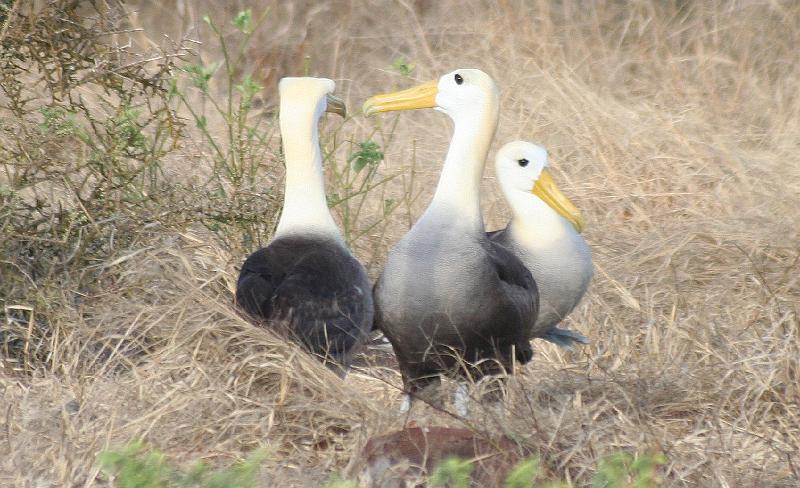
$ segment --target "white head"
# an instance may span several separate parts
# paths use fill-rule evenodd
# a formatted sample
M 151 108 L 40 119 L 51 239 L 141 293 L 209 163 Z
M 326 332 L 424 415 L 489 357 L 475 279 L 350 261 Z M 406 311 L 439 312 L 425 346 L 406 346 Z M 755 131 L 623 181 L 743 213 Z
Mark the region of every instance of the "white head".
M 492 78 L 482 71 L 477 69 L 459 69 L 442 76 L 437 82 L 436 109 L 455 119 L 460 115 L 471 115 L 475 113 L 475 107 L 499 106 L 499 93 L 495 83 Z
M 579 211 L 557 187 L 548 169 L 548 154 L 545 148 L 536 144 L 524 141 L 514 141 L 504 145 L 498 152 L 496 158 L 496 173 L 502 188 L 508 199 L 521 192 L 528 197 L 532 194 L 545 203 L 554 211 L 572 223 L 577 231 L 581 232 L 584 226 L 584 221 Z
M 504 145 L 497 153 L 495 164 L 496 173 L 501 185 L 510 189 L 530 193 L 543 170 L 549 166 L 547 149 L 539 145 L 523 141 L 514 141 Z
M 481 110 L 488 106 L 494 109 L 499 106 L 499 92 L 492 78 L 482 71 L 477 69 L 459 69 L 446 74 L 439 79 L 404 90 L 370 97 L 364 104 L 363 111 L 365 115 L 371 115 L 375 113 L 402 110 L 426 108 L 434 108 L 447 114 L 455 120 L 461 117 L 467 117 L 476 116 L 476 110 Z
M 480 184 L 486 158 L 497 124 L 499 112 L 499 93 L 493 80 L 485 73 L 476 69 L 459 69 L 443 75 L 440 79 L 397 92 L 372 96 L 364 103 L 363 111 L 366 116 L 376 113 L 411 109 L 432 108 L 445 113 L 454 121 L 454 130 L 442 170 L 441 177 L 431 204 L 420 220 L 421 223 L 441 218 L 441 212 L 458 212 L 461 217 L 459 223 L 483 235 L 483 221 L 480 208 Z
M 307 118 L 309 112 L 314 114 L 313 120 L 315 124 L 324 112 L 336 113 L 345 118 L 345 107 L 343 102 L 332 95 L 336 85 L 332 80 L 324 78 L 300 77 L 287 77 L 281 79 L 279 83 L 279 92 L 281 109 L 280 114 L 282 121 L 284 118 L 291 119 L 298 117 Z

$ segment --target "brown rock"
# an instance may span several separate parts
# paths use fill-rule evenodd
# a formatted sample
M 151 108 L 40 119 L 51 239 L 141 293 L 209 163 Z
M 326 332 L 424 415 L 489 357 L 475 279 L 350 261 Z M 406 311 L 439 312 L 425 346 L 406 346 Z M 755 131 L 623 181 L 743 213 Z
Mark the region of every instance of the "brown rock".
M 462 428 L 409 426 L 401 430 L 370 439 L 357 460 L 351 463 L 350 473 L 357 476 L 361 485 L 373 488 L 405 488 L 426 486 L 422 477 L 430 474 L 439 463 L 450 457 L 473 461 L 472 485 L 489 488 L 502 486 L 502 482 L 515 464 L 524 458 L 520 447 L 508 438 L 493 438 L 489 434 Z

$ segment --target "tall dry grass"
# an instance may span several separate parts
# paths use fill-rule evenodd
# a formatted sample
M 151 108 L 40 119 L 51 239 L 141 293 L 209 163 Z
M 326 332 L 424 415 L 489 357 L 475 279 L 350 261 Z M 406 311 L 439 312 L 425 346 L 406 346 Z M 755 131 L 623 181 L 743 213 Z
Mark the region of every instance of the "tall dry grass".
M 502 114 L 494 148 L 518 137 L 547 145 L 561 185 L 587 217 L 596 270 L 590 292 L 566 323 L 591 338 L 592 345 L 570 353 L 537 342 L 537 356 L 511 381 L 508 418 L 485 421 L 492 431 L 507 432 L 542 455 L 551 476 L 586 484 L 599 458 L 618 451 L 665 453 L 669 461 L 662 473 L 666 486 L 796 486 L 800 481 L 800 234 L 800 50 L 800 5 L 790 1 L 630 2 L 399 2 L 252 2 L 253 11 L 272 8 L 249 53 L 253 73 L 266 84 L 261 103 L 266 113 L 274 106 L 276 78 L 308 73 L 335 79 L 350 108 L 356 110 L 367 95 L 433 78 L 456 67 L 479 67 L 494 76 L 502 92 Z M 297 349 L 242 321 L 230 305 L 237 267 L 247 250 L 193 229 L 164 229 L 136 245 L 128 259 L 108 258 L 115 282 L 80 301 L 57 301 L 49 319 L 58 330 L 45 365 L 25 375 L 3 370 L 0 441 L 0 479 L 7 486 L 104 486 L 94 460 L 98 452 L 138 437 L 160 447 L 180 463 L 199 458 L 221 463 L 240 458 L 259 445 L 271 450 L 262 475 L 264 486 L 314 486 L 344 468 L 368 437 L 402 425 L 406 419 L 397 414 L 399 378 L 393 370 L 369 364 L 340 382 Z M 403 203 L 382 228 L 356 243 L 356 251 L 377 275 L 383 254 L 428 204 L 450 134 L 448 122 L 439 113 L 417 112 L 366 120 L 355 116 L 343 129 L 350 140 L 363 141 L 380 124 L 388 135 L 383 173 L 397 176 L 369 208 L 376 219 L 386 198 Z M 127 35 L 144 50 L 188 32 L 204 61 L 220 59 L 201 18 L 206 13 L 226 23 L 244 3 L 221 8 L 217 2 L 129 3 L 138 31 Z M 483 205 L 489 227 L 501 226 L 509 215 L 488 169 Z M 170 171 L 187 172 L 204 155 L 188 142 L 182 156 L 170 158 Z M 415 64 L 411 79 L 387 68 L 398 57 Z M 426 410 L 423 422 L 457 424 L 450 416 Z

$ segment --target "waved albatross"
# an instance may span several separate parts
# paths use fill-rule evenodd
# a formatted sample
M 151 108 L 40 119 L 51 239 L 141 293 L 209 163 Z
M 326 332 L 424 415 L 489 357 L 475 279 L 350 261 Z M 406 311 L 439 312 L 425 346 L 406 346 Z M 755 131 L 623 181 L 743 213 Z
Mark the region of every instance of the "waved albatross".
M 519 257 L 531 272 L 537 284 L 540 298 L 539 314 L 530 338 L 538 337 L 557 344 L 562 347 L 570 347 L 574 342 L 586 344 L 589 340 L 580 334 L 556 327 L 577 305 L 587 290 L 593 274 L 591 254 L 588 245 L 580 233 L 585 224 L 578 210 L 557 187 L 548 170 L 548 155 L 546 149 L 530 142 L 514 141 L 503 146 L 498 152 L 496 158 L 496 173 L 503 193 L 513 213 L 512 220 L 505 229 L 488 233 L 490 240 L 506 247 Z
M 368 278 L 364 268 L 350 253 L 329 211 L 325 197 L 322 160 L 318 139 L 318 121 L 325 111 L 345 116 L 345 108 L 342 101 L 332 96 L 336 84 L 328 79 L 306 78 L 283 78 L 279 84 L 280 106 L 280 127 L 286 164 L 285 200 L 274 238 L 268 246 L 251 254 L 243 264 L 237 285 L 236 302 L 263 325 L 274 328 L 298 341 L 336 372 L 343 376 L 350 364 L 352 348 L 365 339 L 372 326 L 374 308 Z
M 532 356 L 529 338 L 538 310 L 538 296 L 535 282 L 524 264 L 505 247 L 493 244 L 486 235 L 480 208 L 479 189 L 486 156 L 498 122 L 499 95 L 493 80 L 481 70 L 459 69 L 431 82 L 399 92 L 373 96 L 364 103 L 364 114 L 421 108 L 434 108 L 447 114 L 454 122 L 454 131 L 434 197 L 428 208 L 412 228 L 389 252 L 384 269 L 375 286 L 376 325 L 390 341 L 397 357 L 407 394 L 438 404 L 442 400 L 437 390 L 443 374 L 478 378 L 511 369 L 515 358 L 525 364 Z M 475 366 L 460 367 L 462 359 Z

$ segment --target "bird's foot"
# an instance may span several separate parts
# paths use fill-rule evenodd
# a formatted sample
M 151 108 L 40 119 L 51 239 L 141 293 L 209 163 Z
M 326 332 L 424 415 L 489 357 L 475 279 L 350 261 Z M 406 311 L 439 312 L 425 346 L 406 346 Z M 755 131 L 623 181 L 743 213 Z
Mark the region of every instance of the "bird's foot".
M 399 410 L 401 411 L 399 412 L 403 414 L 407 414 L 410 412 L 411 408 L 411 402 L 412 404 L 411 396 L 407 393 L 402 395 L 403 396 Z
M 468 404 L 470 399 L 468 385 L 465 383 L 459 382 L 454 395 L 454 407 L 458 415 L 462 417 L 467 417 L 469 413 L 469 408 Z

